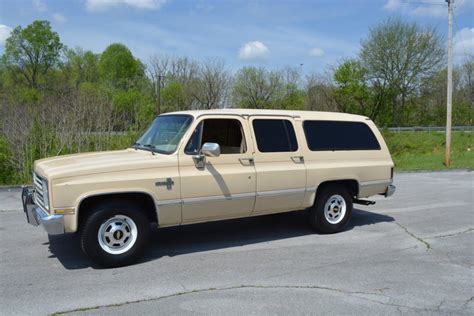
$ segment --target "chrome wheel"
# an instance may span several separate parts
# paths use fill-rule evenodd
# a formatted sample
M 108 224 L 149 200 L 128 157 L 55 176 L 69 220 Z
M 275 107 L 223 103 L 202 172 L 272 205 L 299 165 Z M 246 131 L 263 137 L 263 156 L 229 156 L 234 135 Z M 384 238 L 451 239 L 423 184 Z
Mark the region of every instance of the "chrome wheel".
M 98 239 L 100 247 L 105 251 L 110 254 L 116 255 L 124 253 L 131 249 L 137 240 L 138 229 L 135 223 L 130 217 L 123 215 L 116 215 L 101 224 L 98 233 Z
M 344 218 L 346 213 L 347 205 L 346 207 L 346 202 L 342 196 L 338 195 L 332 195 L 327 201 L 325 204 L 324 209 L 324 214 L 327 221 L 331 224 L 337 224 L 341 222 Z

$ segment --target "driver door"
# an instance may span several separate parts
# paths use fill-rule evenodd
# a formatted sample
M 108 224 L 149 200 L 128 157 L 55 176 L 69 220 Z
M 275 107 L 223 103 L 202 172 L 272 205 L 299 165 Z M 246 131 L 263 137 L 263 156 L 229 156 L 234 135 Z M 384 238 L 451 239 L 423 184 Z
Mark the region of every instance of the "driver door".
M 247 120 L 239 116 L 213 116 L 204 117 L 196 121 L 194 125 L 194 131 L 179 153 L 179 166 L 181 182 L 181 194 L 183 202 L 182 209 L 182 223 L 188 223 L 244 216 L 250 215 L 254 208 L 256 189 L 256 174 L 253 162 L 251 136 Z M 217 157 L 205 157 L 205 165 L 201 168 L 197 167 L 193 158 L 197 154 L 204 143 L 218 143 L 222 153 Z

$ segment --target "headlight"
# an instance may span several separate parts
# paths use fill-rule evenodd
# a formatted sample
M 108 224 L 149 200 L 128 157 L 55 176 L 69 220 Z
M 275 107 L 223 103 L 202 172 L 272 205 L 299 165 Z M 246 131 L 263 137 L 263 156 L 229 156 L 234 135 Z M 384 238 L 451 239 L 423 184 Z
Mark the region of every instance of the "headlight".
M 43 198 L 45 209 L 49 211 L 50 207 L 49 206 L 49 198 L 48 185 L 48 181 L 44 179 L 42 180 Z

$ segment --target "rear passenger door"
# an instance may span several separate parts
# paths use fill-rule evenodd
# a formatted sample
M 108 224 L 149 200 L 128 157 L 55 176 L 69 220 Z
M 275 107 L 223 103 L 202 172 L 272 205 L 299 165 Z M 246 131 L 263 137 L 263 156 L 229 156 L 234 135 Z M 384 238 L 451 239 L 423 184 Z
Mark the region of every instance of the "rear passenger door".
M 273 118 L 255 116 L 250 118 L 250 122 L 255 142 L 255 148 L 254 161 L 257 177 L 257 192 L 255 205 L 253 214 L 261 214 L 277 212 L 288 210 L 295 210 L 301 208 L 306 189 L 306 171 L 301 146 L 298 142 L 296 132 L 296 124 L 302 124 L 289 117 L 271 117 Z

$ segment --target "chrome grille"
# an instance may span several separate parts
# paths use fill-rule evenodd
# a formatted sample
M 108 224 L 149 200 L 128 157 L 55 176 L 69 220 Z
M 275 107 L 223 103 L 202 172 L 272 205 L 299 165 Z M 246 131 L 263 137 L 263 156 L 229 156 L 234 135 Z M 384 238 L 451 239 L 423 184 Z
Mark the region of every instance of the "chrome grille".
M 39 205 L 44 211 L 45 209 L 43 187 L 43 182 L 42 178 L 38 176 L 34 171 L 33 174 L 33 181 L 35 192 L 34 196 L 34 200 L 35 204 Z

